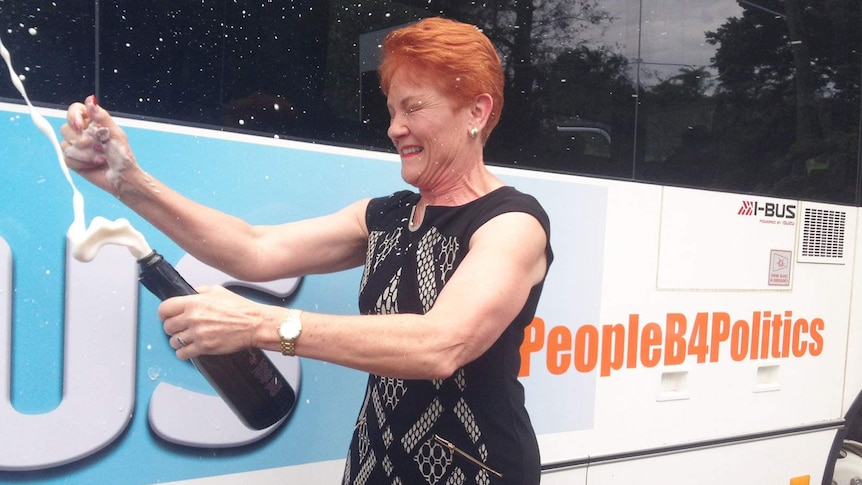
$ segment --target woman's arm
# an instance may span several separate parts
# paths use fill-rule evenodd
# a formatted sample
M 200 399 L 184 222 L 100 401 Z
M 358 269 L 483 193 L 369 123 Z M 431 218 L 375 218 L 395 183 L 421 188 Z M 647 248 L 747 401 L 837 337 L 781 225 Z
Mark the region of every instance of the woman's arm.
M 389 377 L 408 378 L 444 378 L 480 356 L 491 346 L 522 309 L 532 288 L 543 279 L 546 269 L 546 235 L 538 221 L 526 213 L 508 213 L 493 218 L 474 234 L 469 252 L 440 294 L 431 310 L 425 315 L 410 314 L 347 316 L 317 314 L 305 311 L 302 315 L 303 329 L 296 345 L 297 355 L 313 358 Z M 254 346 L 272 350 L 281 349 L 276 328 L 286 315 L 287 309 L 247 301 L 220 287 L 203 289 L 200 295 L 169 300 L 160 305 L 159 314 L 169 335 L 180 334 L 189 345 L 181 348 L 175 338 L 170 340 L 180 358 L 188 358 L 203 353 L 228 353 L 243 347 Z
M 312 273 L 331 272 L 360 265 L 364 260 L 367 235 L 364 218 L 368 200 L 361 200 L 335 213 L 314 219 L 280 225 L 251 225 L 240 219 L 192 201 L 173 190 L 141 169 L 136 160 L 126 135 L 107 112 L 96 104 L 92 95 L 84 104 L 76 103 L 69 107 L 66 124 L 60 129 L 64 138 L 63 147 L 68 166 L 94 184 L 111 193 L 198 259 L 235 277 L 251 281 L 269 280 Z

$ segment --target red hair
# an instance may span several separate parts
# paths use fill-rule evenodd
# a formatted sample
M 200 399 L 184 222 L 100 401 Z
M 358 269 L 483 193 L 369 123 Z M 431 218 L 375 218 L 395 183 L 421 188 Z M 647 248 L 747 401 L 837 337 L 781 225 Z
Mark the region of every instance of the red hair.
M 387 96 L 392 78 L 396 70 L 403 65 L 421 66 L 422 73 L 432 80 L 460 106 L 466 106 L 474 102 L 478 95 L 488 93 L 493 100 L 493 108 L 482 134 L 482 139 L 486 140 L 498 122 L 503 105 L 504 76 L 500 59 L 491 41 L 475 26 L 451 20 L 431 17 L 394 31 L 387 35 L 382 44 L 382 60 L 378 70 L 383 94 Z

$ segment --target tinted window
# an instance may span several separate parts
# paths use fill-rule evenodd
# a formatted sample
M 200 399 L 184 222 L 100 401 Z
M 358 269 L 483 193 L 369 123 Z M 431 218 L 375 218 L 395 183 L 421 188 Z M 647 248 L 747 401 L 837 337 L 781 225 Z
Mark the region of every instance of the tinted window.
M 11 54 L 15 69 L 22 78 L 29 96 L 34 103 L 64 106 L 93 92 L 96 81 L 96 43 L 94 10 L 81 9 L 80 2 L 55 2 L 47 0 L 6 1 L 0 0 L 0 38 Z M 21 102 L 21 96 L 9 81 L 5 64 L 0 70 L 0 97 L 8 98 L 16 102 Z
M 501 123 L 489 141 L 485 160 L 493 164 L 795 198 L 853 203 L 858 201 L 862 19 L 859 0 L 757 0 L 602 0 L 497 1 L 491 6 L 451 0 L 242 2 L 227 0 L 177 2 L 125 0 L 93 3 L 88 11 L 68 6 L 69 2 L 0 0 L 1 33 L 35 102 L 62 107 L 95 91 L 104 106 L 120 114 L 282 137 L 288 137 L 388 151 L 387 114 L 375 74 L 377 45 L 388 30 L 427 16 L 442 15 L 479 25 L 497 45 L 507 70 L 506 103 Z M 9 83 L 0 83 L 0 96 L 18 102 L 17 94 Z
M 638 125 L 644 135 L 639 147 L 637 175 L 646 180 L 800 198 L 854 203 L 858 165 L 860 66 L 860 1 L 754 1 L 700 3 L 644 0 L 643 40 L 640 71 L 642 88 Z

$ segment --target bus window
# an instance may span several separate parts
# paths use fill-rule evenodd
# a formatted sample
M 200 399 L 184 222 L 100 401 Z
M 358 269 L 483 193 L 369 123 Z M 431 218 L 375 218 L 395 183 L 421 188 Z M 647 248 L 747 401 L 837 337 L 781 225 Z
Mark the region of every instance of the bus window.
M 859 4 L 853 0 L 838 0 L 829 8 L 795 7 L 798 3 L 714 1 L 706 9 L 700 0 L 651 0 L 499 2 L 492 8 L 470 2 L 417 1 L 349 2 L 344 0 L 275 2 L 246 5 L 227 0 L 163 5 L 150 2 L 93 2 L 90 9 L 71 9 L 63 3 L 4 0 L 2 25 L 7 43 L 21 67 L 34 102 L 63 107 L 93 91 L 115 113 L 254 134 L 392 151 L 386 132 L 388 118 L 378 86 L 375 51 L 383 35 L 393 28 L 429 16 L 445 16 L 475 24 L 493 40 L 503 60 L 506 78 L 505 108 L 485 150 L 487 164 L 828 202 L 857 203 L 856 175 L 859 163 Z M 15 88 L 2 83 L 0 96 L 16 102 Z M 578 128 L 598 128 L 613 136 L 608 144 L 593 133 Z
M 846 203 L 857 202 L 856 187 L 859 129 L 859 54 L 859 5 L 844 1 L 836 10 L 812 7 L 800 2 L 739 2 L 723 0 L 702 11 L 700 2 L 653 1 L 644 12 L 644 27 L 638 71 L 642 84 L 638 114 L 638 179 L 660 183 L 793 198 Z M 676 8 L 700 13 L 678 22 L 669 22 Z M 686 49 L 670 49 L 673 43 L 686 44 Z M 695 52 L 709 53 L 698 61 Z

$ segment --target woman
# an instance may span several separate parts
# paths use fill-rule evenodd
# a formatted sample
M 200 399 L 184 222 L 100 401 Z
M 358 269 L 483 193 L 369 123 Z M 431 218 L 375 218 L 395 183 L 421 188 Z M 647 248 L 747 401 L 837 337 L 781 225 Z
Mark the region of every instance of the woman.
M 227 353 L 252 346 L 326 361 L 369 372 L 368 386 L 347 458 L 344 479 L 345 484 L 378 483 L 430 484 L 447 483 L 533 484 L 540 481 L 538 446 L 524 404 L 523 389 L 517 380 L 524 327 L 532 320 L 551 257 L 548 218 L 535 199 L 507 186 L 484 166 L 482 147 L 501 116 L 503 77 L 500 61 L 490 41 L 475 27 L 443 19 L 427 19 L 391 33 L 384 42 L 380 76 L 391 118 L 388 134 L 400 154 L 402 178 L 418 190 L 358 201 L 329 216 L 274 226 L 255 226 L 185 199 L 145 173 L 136 162 L 125 135 L 92 97 L 71 106 L 62 131 L 67 164 L 94 184 L 109 191 L 199 259 L 238 278 L 257 281 L 343 270 L 364 264 L 358 317 L 307 313 L 249 301 L 219 287 L 198 289 L 201 294 L 165 300 L 158 311 L 178 357 L 185 359 L 202 354 Z M 94 135 L 94 127 L 107 128 L 111 139 Z

